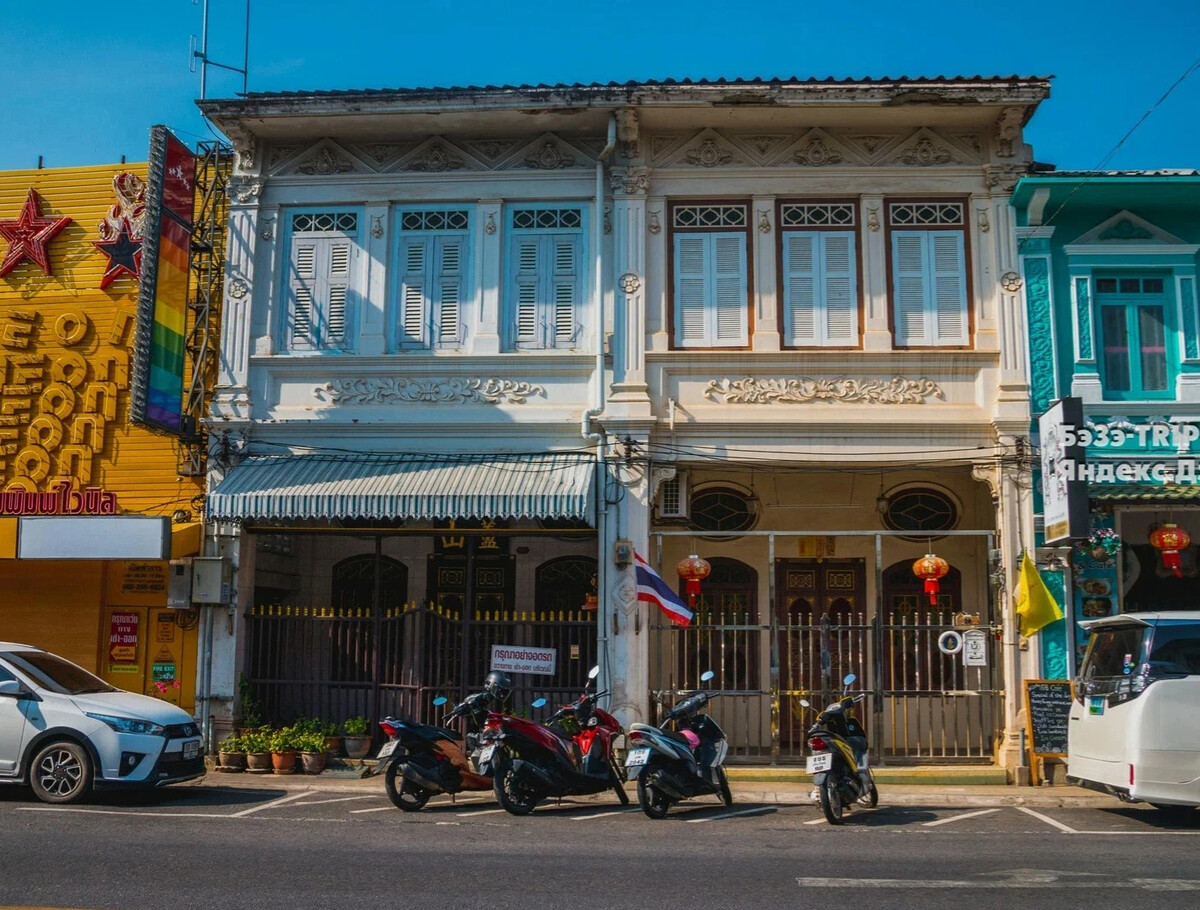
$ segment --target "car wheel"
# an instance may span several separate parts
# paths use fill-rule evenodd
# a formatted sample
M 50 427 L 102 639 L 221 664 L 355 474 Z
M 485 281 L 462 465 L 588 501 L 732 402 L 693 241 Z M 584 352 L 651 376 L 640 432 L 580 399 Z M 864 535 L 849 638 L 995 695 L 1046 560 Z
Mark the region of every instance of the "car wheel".
M 76 802 L 84 798 L 92 787 L 92 772 L 91 761 L 86 750 L 77 743 L 69 741 L 58 741 L 42 747 L 35 755 L 30 765 L 29 780 L 35 794 L 42 802 L 61 804 Z

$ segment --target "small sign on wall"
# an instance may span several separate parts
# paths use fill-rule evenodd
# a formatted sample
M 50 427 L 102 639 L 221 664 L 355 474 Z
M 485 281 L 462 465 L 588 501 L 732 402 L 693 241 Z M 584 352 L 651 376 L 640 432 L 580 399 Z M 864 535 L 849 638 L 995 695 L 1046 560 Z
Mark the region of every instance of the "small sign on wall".
M 555 674 L 556 656 L 556 649 L 501 645 L 492 645 L 490 669 L 499 671 L 543 675 L 551 675 Z
M 139 673 L 138 659 L 139 627 L 140 614 L 132 612 L 115 612 L 111 614 L 108 669 L 108 673 Z
M 963 665 L 967 667 L 988 667 L 987 633 L 982 630 L 969 630 L 963 633 L 963 644 L 962 651 Z

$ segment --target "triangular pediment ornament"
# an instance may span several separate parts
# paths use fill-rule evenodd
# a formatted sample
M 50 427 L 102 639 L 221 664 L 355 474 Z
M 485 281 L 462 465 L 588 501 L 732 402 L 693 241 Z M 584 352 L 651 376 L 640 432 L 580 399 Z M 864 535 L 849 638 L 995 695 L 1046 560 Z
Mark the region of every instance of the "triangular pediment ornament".
M 388 142 L 366 143 L 356 146 L 356 150 L 365 158 L 369 160 L 378 170 L 385 171 L 410 152 L 417 146 L 417 142 L 411 141 L 407 142 Z
M 958 143 L 928 128 L 922 127 L 909 136 L 904 142 L 888 153 L 887 160 L 890 164 L 923 167 L 952 165 L 972 162 L 972 156 L 959 148 Z
M 827 131 L 819 127 L 811 129 L 786 148 L 769 163 L 776 165 L 810 167 L 845 166 L 856 166 L 866 163 L 861 155 Z
M 794 133 L 771 133 L 760 131 L 735 133 L 726 134 L 726 138 L 733 144 L 739 147 L 749 159 L 760 165 L 766 165 L 778 158 L 785 147 L 795 141 L 798 136 Z
M 279 173 L 313 176 L 329 176 L 354 173 L 370 173 L 375 169 L 367 162 L 360 159 L 358 155 L 331 139 L 326 138 L 310 146 L 299 155 L 280 165 Z
M 666 133 L 652 135 L 649 140 L 650 154 L 650 162 L 652 166 L 661 166 L 663 162 L 669 160 L 693 135 L 689 133 Z
M 708 128 L 699 132 L 665 159 L 659 166 L 666 167 L 710 168 L 724 166 L 735 166 L 753 163 L 752 156 L 741 150 L 716 130 Z
M 1137 244 L 1180 245 L 1186 243 L 1182 239 L 1165 231 L 1128 210 L 1122 210 L 1099 224 L 1073 242 L 1075 244 L 1104 244 L 1108 245 Z
M 873 131 L 871 132 L 836 132 L 838 140 L 858 153 L 864 162 L 871 164 L 877 163 L 883 158 L 904 139 L 904 134 L 896 132 Z
M 569 168 L 588 167 L 594 165 L 594 159 L 584 150 L 552 132 L 546 132 L 531 141 L 523 142 L 497 163 L 497 167 L 507 169 L 534 170 L 545 170 L 552 171 Z
M 487 170 L 487 165 L 461 146 L 441 136 L 432 136 L 420 144 L 391 167 L 388 171 L 406 171 L 430 173 L 438 173 L 462 170 Z
M 520 139 L 504 138 L 481 138 L 464 140 L 462 144 L 471 151 L 491 165 L 495 164 L 509 155 L 520 143 Z

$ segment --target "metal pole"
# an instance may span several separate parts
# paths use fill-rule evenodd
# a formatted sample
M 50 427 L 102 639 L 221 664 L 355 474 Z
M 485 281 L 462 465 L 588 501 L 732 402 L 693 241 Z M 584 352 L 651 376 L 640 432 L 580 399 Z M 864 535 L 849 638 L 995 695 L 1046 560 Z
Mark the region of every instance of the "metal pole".
M 208 57 L 207 58 L 208 42 L 209 0 L 203 0 L 202 11 L 202 28 L 200 58 L 201 62 L 200 72 L 201 76 L 200 83 L 200 100 L 206 99 L 206 80 Z
M 372 602 L 372 682 L 370 706 L 370 717 L 377 721 L 380 717 L 380 678 L 382 674 L 382 606 L 381 602 L 382 590 L 382 536 L 376 535 L 374 539 L 373 583 Z
M 778 628 L 775 574 L 776 569 L 775 544 L 775 537 L 773 533 L 768 536 L 768 601 L 767 608 L 769 612 L 768 630 L 769 644 L 769 689 L 771 701 L 770 716 L 770 731 L 771 741 L 770 750 L 771 764 L 777 764 L 780 756 L 780 725 L 781 721 L 780 690 L 780 657 L 778 643 Z
M 242 72 L 243 76 L 243 95 L 247 93 L 248 85 L 248 69 L 249 47 L 250 23 L 250 0 L 246 0 L 246 11 L 244 41 L 244 60 Z

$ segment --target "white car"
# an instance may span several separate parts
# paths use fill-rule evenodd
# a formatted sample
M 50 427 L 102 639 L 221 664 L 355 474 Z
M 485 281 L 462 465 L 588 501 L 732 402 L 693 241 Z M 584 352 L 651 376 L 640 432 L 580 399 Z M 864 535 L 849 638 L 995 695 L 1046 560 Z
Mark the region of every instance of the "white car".
M 116 689 L 93 674 L 56 655 L 28 645 L 0 642 L 0 783 L 28 784 L 43 802 L 68 803 L 83 799 L 93 787 L 154 787 L 194 779 L 206 773 L 198 725 L 188 713 L 164 701 Z

